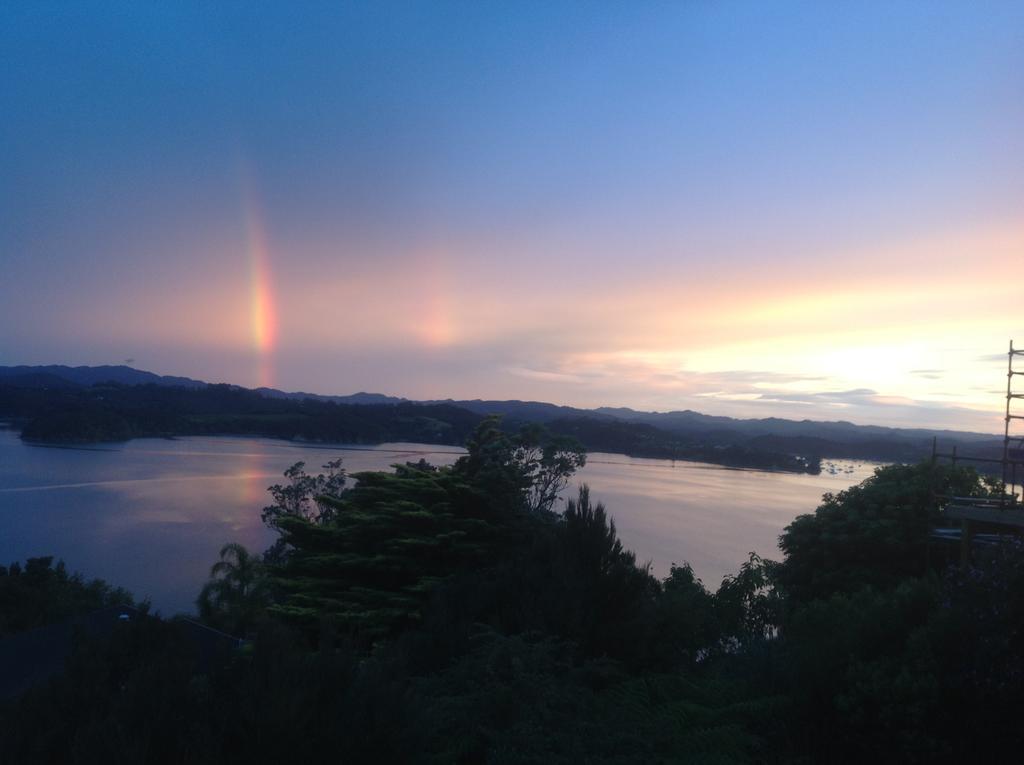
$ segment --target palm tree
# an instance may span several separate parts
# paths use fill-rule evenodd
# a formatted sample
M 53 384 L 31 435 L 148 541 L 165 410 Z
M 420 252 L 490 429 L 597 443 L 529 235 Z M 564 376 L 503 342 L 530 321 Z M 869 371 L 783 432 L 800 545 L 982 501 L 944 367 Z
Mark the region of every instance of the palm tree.
M 260 618 L 268 599 L 268 589 L 264 568 L 259 556 L 251 554 L 242 544 L 228 543 L 221 548 L 219 561 L 212 566 L 209 580 L 200 593 L 197 602 L 201 619 L 222 629 L 237 634 L 243 634 Z

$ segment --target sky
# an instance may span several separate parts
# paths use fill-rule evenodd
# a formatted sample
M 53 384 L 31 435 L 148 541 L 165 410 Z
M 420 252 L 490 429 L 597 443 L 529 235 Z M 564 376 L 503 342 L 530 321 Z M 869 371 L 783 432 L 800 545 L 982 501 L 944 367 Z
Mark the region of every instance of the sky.
M 416 398 L 532 399 L 587 407 L 610 406 L 1002 432 L 1008 340 L 1024 343 L 1024 4 L 1017 2 L 599 2 L 145 3 L 4 3 L 0 17 L 0 364 L 119 364 L 213 381 L 333 394 L 370 391 Z

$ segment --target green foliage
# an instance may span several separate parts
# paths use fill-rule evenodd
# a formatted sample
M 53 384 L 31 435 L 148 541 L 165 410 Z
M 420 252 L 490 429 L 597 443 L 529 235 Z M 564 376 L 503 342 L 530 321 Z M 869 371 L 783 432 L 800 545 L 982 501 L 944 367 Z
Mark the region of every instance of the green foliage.
M 715 610 L 724 643 L 722 647 L 733 648 L 773 637 L 777 631 L 782 612 L 782 598 L 775 586 L 776 572 L 779 564 L 762 558 L 751 551 L 747 562 L 743 563 L 738 573 L 723 580 L 715 596 Z
M 279 615 L 317 629 L 324 620 L 347 632 L 357 632 L 368 638 L 384 636 L 417 620 L 421 609 L 437 583 L 466 568 L 481 566 L 517 534 L 515 516 L 500 516 L 488 500 L 452 470 L 409 465 L 398 468 L 395 473 L 369 472 L 356 474 L 357 485 L 338 498 L 321 497 L 330 510 L 330 519 L 320 524 L 291 514 L 277 518 L 277 525 L 290 552 L 273 573 L 284 597 L 271 609 Z
M 392 634 L 417 621 L 435 586 L 464 570 L 482 567 L 529 540 L 529 529 L 548 515 L 558 493 L 585 458 L 578 445 L 563 439 L 550 439 L 538 428 L 527 428 L 511 438 L 501 431 L 494 417 L 479 426 L 467 446 L 468 453 L 451 468 L 438 469 L 424 463 L 396 466 L 394 473 L 368 472 L 357 474 L 355 487 L 341 493 L 344 479 L 337 464 L 328 465 L 332 473 L 311 480 L 297 464 L 289 472 L 290 485 L 272 487 L 276 502 L 263 516 L 279 532 L 286 553 L 274 568 L 275 580 L 284 596 L 271 609 L 277 615 L 318 631 L 321 621 L 369 640 Z
M 543 427 L 535 424 L 523 426 L 516 434 L 510 436 L 500 429 L 500 417 L 487 417 L 477 428 L 467 443 L 468 454 L 457 461 L 453 469 L 475 485 L 485 487 L 489 494 L 507 499 L 517 505 L 523 505 L 532 512 L 550 512 L 560 492 L 566 487 L 569 477 L 586 463 L 586 452 L 574 438 L 550 435 Z
M 577 499 L 568 501 L 562 520 L 552 541 L 547 568 L 548 593 L 545 597 L 555 629 L 578 642 L 584 650 L 594 655 L 604 654 L 626 659 L 635 658 L 635 649 L 645 644 L 649 636 L 647 628 L 659 590 L 657 582 L 650 574 L 648 565 L 637 567 L 634 553 L 625 549 L 618 538 L 615 526 L 602 504 L 593 505 L 590 500 L 589 487 L 582 485 Z
M 0 707 L 0 763 L 114 762 L 119 763 L 267 763 L 341 761 L 366 762 L 412 762 L 417 742 L 411 730 L 408 694 L 391 666 L 371 660 L 359 661 L 342 646 L 328 653 L 309 653 L 295 636 L 271 624 L 261 631 L 259 642 L 248 652 L 221 655 L 207 670 L 201 667 L 188 631 L 175 623 L 145 617 L 117 626 L 108 640 L 80 640 L 63 674 L 11 704 Z
M 203 587 L 197 600 L 200 618 L 205 622 L 230 634 L 243 636 L 263 618 L 270 598 L 269 584 L 262 562 L 242 545 L 230 542 L 220 549 L 220 560 L 212 566 L 208 583 Z
M 920 728 L 921 718 L 935 712 L 933 700 L 904 698 L 899 702 L 892 696 L 896 685 L 907 683 L 909 668 L 902 660 L 911 634 L 926 623 L 937 603 L 938 593 L 933 581 L 917 579 L 884 592 L 863 589 L 853 594 L 837 593 L 826 599 L 813 601 L 797 609 L 785 623 L 785 640 L 778 648 L 785 679 L 795 702 L 797 719 L 814 721 L 814 725 L 791 732 L 803 739 L 803 745 L 818 757 L 838 749 L 844 752 L 844 761 L 858 761 L 857 752 L 864 757 L 881 745 L 890 750 L 899 743 L 892 734 L 894 730 Z M 929 676 L 938 667 L 930 666 L 919 677 Z M 888 690 L 878 684 L 883 677 Z
M 994 761 L 1024 746 L 1019 719 L 1024 710 L 1024 547 L 1017 542 L 994 547 L 969 570 L 931 571 L 919 548 L 932 511 L 932 489 L 962 494 L 989 490 L 970 472 L 893 465 L 849 491 L 826 498 L 816 514 L 796 520 L 784 536 L 786 559 L 777 564 L 754 555 L 712 594 L 684 562 L 659 584 L 621 543 L 609 514 L 583 487 L 559 515 L 534 507 L 520 446 L 489 422 L 477 433 L 467 458 L 453 468 L 403 464 L 390 473 L 358 473 L 354 487 L 320 501 L 329 512 L 283 512 L 274 517 L 289 550 L 270 565 L 278 590 L 253 646 L 201 669 L 188 643 L 162 621 L 119 626 L 109 642 L 82 643 L 62 677 L 0 711 L 0 756 L 22 761 L 371 761 L 445 763 L 561 763 L 930 762 Z M 259 561 L 238 546 L 226 546 L 208 584 L 209 620 L 238 618 L 258 576 Z
M 904 578 L 924 575 L 928 569 L 928 532 L 938 519 L 935 493 L 961 496 L 986 495 L 991 490 L 973 470 L 920 463 L 916 465 L 890 465 L 876 469 L 873 477 L 837 495 L 827 494 L 813 515 L 801 515 L 787 526 L 779 542 L 786 557 L 777 572 L 777 579 L 793 603 L 804 602 L 839 592 L 853 592 L 864 586 L 887 588 L 897 586 Z
M 305 473 L 305 463 L 301 461 L 294 464 L 283 473 L 287 480 L 287 484 L 275 484 L 268 488 L 274 500 L 274 504 L 264 508 L 261 516 L 264 524 L 277 529 L 279 517 L 286 516 L 301 518 L 317 523 L 324 523 L 331 519 L 334 507 L 325 500 L 339 497 L 346 483 L 346 475 L 340 458 L 322 465 L 327 474 L 321 473 L 314 477 Z
M 752 762 L 760 741 L 747 730 L 746 721 L 770 713 L 771 700 L 749 700 L 715 682 L 695 683 L 676 675 L 631 676 L 611 661 L 579 658 L 569 643 L 537 634 L 506 636 L 489 631 L 476 634 L 470 649 L 457 663 L 434 675 L 415 681 L 416 696 L 431 702 L 425 721 L 430 727 L 425 762 L 538 763 L 739 763 Z
M 549 512 L 562 490 L 566 488 L 569 479 L 577 470 L 585 465 L 586 453 L 578 441 L 570 437 L 549 435 L 540 425 L 530 425 L 524 427 L 513 440 L 514 448 L 512 462 L 524 474 L 527 484 L 526 507 L 533 512 Z
M 152 762 L 185 761 L 193 743 L 181 721 L 190 714 L 194 656 L 191 644 L 168 623 L 142 615 L 130 623 L 117 625 L 108 640 L 80 639 L 63 673 L 44 686 L 29 691 L 18 703 L 0 713 L 0 762 L 60 763 L 65 762 Z
M 685 563 L 681 565 L 672 565 L 669 576 L 662 582 L 662 591 L 658 599 L 651 652 L 652 665 L 665 669 L 675 668 L 690 671 L 696 669 L 699 662 L 707 657 L 720 638 L 718 601 L 695 575 L 689 564 Z
M 123 589 L 115 588 L 100 579 L 86 580 L 78 574 L 69 574 L 62 560 L 54 566 L 52 556 L 27 559 L 24 566 L 16 562 L 7 567 L 0 566 L 0 637 L 56 622 L 111 605 L 133 605 L 133 596 Z
M 632 751 L 620 749 L 619 757 L 608 761 L 703 763 L 709 765 L 727 765 L 759 761 L 764 742 L 754 731 L 766 720 L 776 717 L 785 700 L 774 697 L 751 698 L 743 685 L 723 682 L 709 673 L 696 681 L 677 674 L 653 674 L 633 677 L 609 689 L 601 699 L 606 724 L 620 736 L 619 730 L 632 730 Z

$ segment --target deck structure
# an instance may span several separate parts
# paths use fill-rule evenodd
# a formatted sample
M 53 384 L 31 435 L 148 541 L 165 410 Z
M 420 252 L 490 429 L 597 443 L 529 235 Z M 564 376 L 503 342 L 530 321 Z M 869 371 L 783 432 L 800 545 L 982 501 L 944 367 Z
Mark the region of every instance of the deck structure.
M 1014 379 L 1024 375 L 1024 371 L 1014 370 L 1014 358 L 1024 356 L 1024 350 L 1015 349 L 1011 340 L 1009 344 L 1003 453 L 1001 459 L 958 455 L 955 445 L 950 454 L 939 454 L 933 441 L 933 465 L 941 458 L 950 460 L 954 466 L 960 461 L 1001 464 L 1002 488 L 1000 495 L 988 497 L 941 496 L 936 498 L 943 506 L 941 511 L 944 517 L 960 522 L 961 565 L 965 566 L 969 563 L 973 532 L 977 524 L 983 524 L 1011 534 L 1024 535 L 1024 505 L 1021 501 L 1020 481 L 1024 479 L 1024 435 L 1014 429 L 1014 424 L 1024 419 L 1024 415 L 1014 412 L 1014 403 L 1024 398 L 1024 394 L 1015 390 Z M 935 537 L 948 538 L 948 533 L 936 533 Z

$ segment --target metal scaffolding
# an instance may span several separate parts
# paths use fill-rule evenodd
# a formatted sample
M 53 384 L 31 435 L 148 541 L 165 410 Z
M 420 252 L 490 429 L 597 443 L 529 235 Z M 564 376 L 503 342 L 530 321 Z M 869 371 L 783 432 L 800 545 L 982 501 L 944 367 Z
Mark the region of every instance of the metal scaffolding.
M 1024 399 L 1024 393 L 1015 393 L 1013 383 L 1015 377 L 1024 375 L 1024 371 L 1015 371 L 1013 367 L 1014 357 L 1019 356 L 1024 356 L 1024 350 L 1014 350 L 1012 339 L 1009 344 L 1007 382 L 1002 479 L 1005 493 L 1009 488 L 1009 494 L 1016 498 L 1018 485 L 1017 466 L 1024 461 L 1024 435 L 1019 434 L 1011 435 L 1011 426 L 1014 420 L 1024 420 L 1024 415 L 1012 413 L 1012 405 L 1015 400 Z
M 933 439 L 933 465 L 941 458 L 950 459 L 954 467 L 960 461 L 984 463 L 1000 463 L 1002 470 L 1001 490 L 996 496 L 980 497 L 937 496 L 945 518 L 960 521 L 961 563 L 966 566 L 969 560 L 974 525 L 980 523 L 1006 530 L 1018 534 L 1024 533 L 1024 506 L 1021 501 L 1019 480 L 1024 479 L 1024 470 L 1018 470 L 1018 466 L 1024 466 L 1024 435 L 1014 432 L 1013 422 L 1024 420 L 1024 415 L 1014 413 L 1014 402 L 1024 399 L 1024 393 L 1015 392 L 1014 381 L 1016 377 L 1024 375 L 1024 371 L 1014 371 L 1014 358 L 1024 355 L 1024 350 L 1014 349 L 1012 339 L 1009 344 L 1003 452 L 1001 459 L 958 455 L 955 445 L 949 454 L 939 454 Z M 932 536 L 947 537 L 947 533 L 935 531 Z

